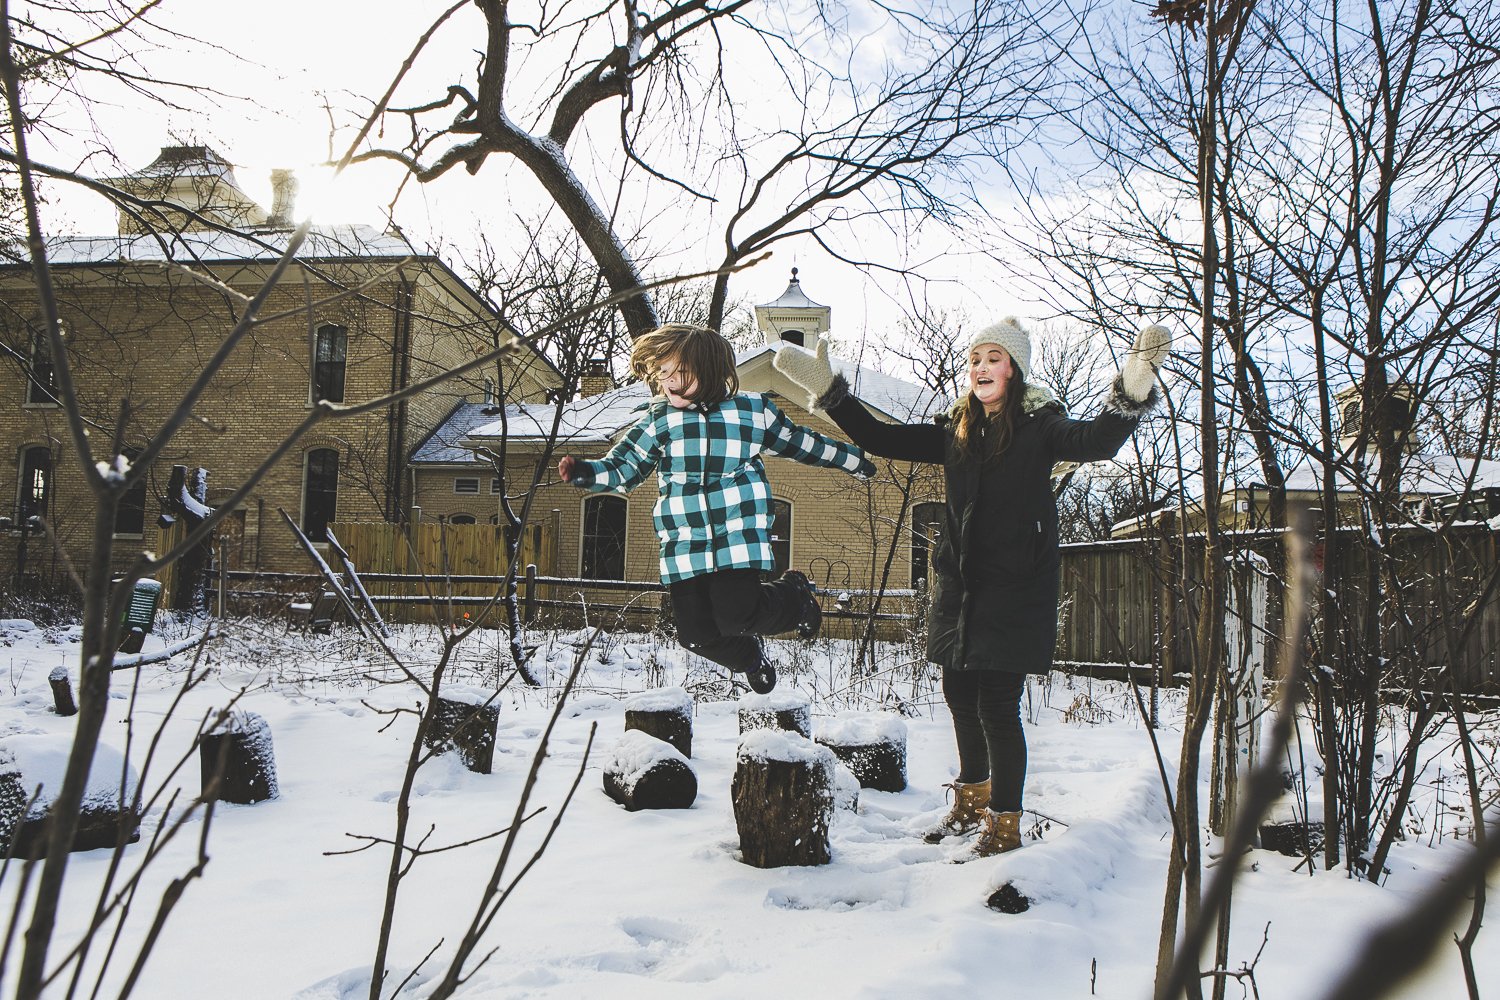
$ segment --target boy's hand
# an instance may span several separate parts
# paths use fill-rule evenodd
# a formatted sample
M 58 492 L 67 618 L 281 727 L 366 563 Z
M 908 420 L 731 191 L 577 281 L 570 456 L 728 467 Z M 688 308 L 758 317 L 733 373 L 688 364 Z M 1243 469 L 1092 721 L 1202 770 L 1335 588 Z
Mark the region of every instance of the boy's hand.
M 563 456 L 558 463 L 558 476 L 565 482 L 570 482 L 572 481 L 576 460 L 571 456 Z

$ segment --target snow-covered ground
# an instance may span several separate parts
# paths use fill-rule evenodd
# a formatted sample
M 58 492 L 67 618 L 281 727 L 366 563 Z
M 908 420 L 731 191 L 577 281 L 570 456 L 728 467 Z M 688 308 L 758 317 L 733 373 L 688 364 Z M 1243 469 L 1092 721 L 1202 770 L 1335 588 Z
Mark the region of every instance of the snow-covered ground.
M 1119 686 L 1058 676 L 1034 681 L 1026 706 L 1030 762 L 1023 850 L 962 865 L 963 844 L 925 845 L 918 833 L 942 813 L 955 762 L 947 714 L 907 651 L 885 649 L 888 675 L 851 685 L 844 643 L 780 644 L 784 689 L 812 696 L 815 722 L 843 711 L 880 709 L 869 693 L 887 689 L 907 703 L 909 788 L 899 793 L 862 790 L 857 811 L 835 811 L 830 865 L 762 870 L 741 863 L 729 790 L 739 742 L 737 706 L 709 664 L 643 635 L 612 635 L 586 653 L 577 689 L 564 707 L 531 804 L 547 809 L 523 829 L 507 879 L 529 862 L 576 776 L 592 731 L 595 746 L 577 791 L 549 846 L 499 912 L 478 954 L 494 952 L 458 992 L 463 998 L 758 997 L 1146 997 L 1151 990 L 1169 836 L 1165 799 L 1147 731 Z M 175 908 L 134 996 L 152 998 L 347 1000 L 366 997 L 390 854 L 385 846 L 348 854 L 368 837 L 389 838 L 415 718 L 416 691 L 372 649 L 345 634 L 306 638 L 277 624 L 231 623 L 207 665 L 207 675 L 168 717 L 192 656 L 119 673 L 104 742 L 144 769 L 152 731 L 165 722 L 164 740 L 142 782 L 153 790 L 188 748 L 201 718 L 232 700 L 270 722 L 280 797 L 254 806 L 220 805 L 212 818 L 206 867 Z M 1318 997 L 1369 928 L 1397 913 L 1463 850 L 1442 804 L 1428 792 L 1412 811 L 1428 832 L 1396 846 L 1388 882 L 1379 887 L 1325 872 L 1294 871 L 1297 860 L 1258 850 L 1236 890 L 1230 965 L 1253 965 L 1261 998 Z M 472 774 L 451 754 L 425 765 L 415 785 L 412 832 L 432 847 L 472 840 L 507 826 L 559 690 L 509 687 L 503 693 L 493 774 Z M 692 758 L 699 794 L 690 810 L 628 812 L 601 791 L 601 767 L 622 731 L 625 699 L 639 691 L 680 684 L 696 694 Z M 395 982 L 436 949 L 404 995 L 423 996 L 467 925 L 502 838 L 420 858 L 400 893 L 390 962 Z M 0 735 L 71 733 L 72 721 L 53 714 L 47 673 L 64 664 L 76 678 L 76 630 L 44 630 L 0 622 L 0 659 L 10 689 L 0 705 Z M 175 837 L 148 873 L 102 995 L 115 996 L 166 882 L 196 863 L 201 816 Z M 92 915 L 110 852 L 74 854 L 55 956 L 70 948 Z M 1394 995 L 1425 998 L 1465 996 L 1456 948 L 1446 943 L 1422 978 Z M 494 632 L 462 646 L 454 681 L 481 692 L 495 671 Z M 584 633 L 535 636 L 559 686 Z M 1027 913 L 1005 916 L 984 906 L 989 891 L 1008 880 L 1037 900 Z M 431 631 L 403 630 L 395 645 L 418 671 L 430 670 L 436 655 Z M 1500 986 L 1500 948 L 1477 946 L 1480 986 Z M 1163 752 L 1175 761 L 1177 701 L 1164 695 Z M 137 864 L 163 815 L 158 805 L 125 860 Z M 199 790 L 196 754 L 171 782 L 190 796 Z M 1453 760 L 1433 759 L 1430 773 L 1453 775 Z M 4 887 L 7 913 L 19 879 L 13 868 Z M 183 632 L 148 638 L 147 653 Z M 1251 996 L 1248 984 L 1231 983 L 1229 996 Z

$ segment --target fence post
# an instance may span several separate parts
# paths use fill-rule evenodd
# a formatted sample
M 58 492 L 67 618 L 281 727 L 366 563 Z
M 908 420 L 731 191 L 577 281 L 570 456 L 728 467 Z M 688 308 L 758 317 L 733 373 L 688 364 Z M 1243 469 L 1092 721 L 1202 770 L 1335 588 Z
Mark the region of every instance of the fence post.
M 537 568 L 534 563 L 528 563 L 525 570 L 525 581 L 523 593 L 523 620 L 525 624 L 530 625 L 534 618 L 536 607 L 536 586 Z
M 223 620 L 227 615 L 228 585 L 225 542 L 219 537 L 217 554 L 218 558 L 218 617 Z

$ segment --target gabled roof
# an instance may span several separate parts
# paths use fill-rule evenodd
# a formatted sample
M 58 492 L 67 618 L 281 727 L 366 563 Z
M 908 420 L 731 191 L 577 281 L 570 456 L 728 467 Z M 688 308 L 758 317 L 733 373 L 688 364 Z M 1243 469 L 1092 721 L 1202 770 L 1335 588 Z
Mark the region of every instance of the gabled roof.
M 1482 459 L 1464 458 L 1448 454 L 1416 453 L 1403 457 L 1400 489 L 1403 494 L 1440 496 L 1462 492 L 1473 476 L 1472 489 L 1500 488 L 1500 462 Z M 1308 457 L 1287 475 L 1287 490 L 1314 492 L 1322 489 L 1322 465 L 1314 459 Z M 1335 470 L 1336 487 L 1341 492 L 1356 492 L 1350 468 L 1342 467 Z M 1373 482 L 1377 472 L 1377 462 L 1373 457 L 1364 474 L 1368 482 Z
M 275 261 L 284 253 L 291 231 L 280 228 L 222 232 L 202 230 L 151 235 L 84 236 L 63 238 L 49 242 L 46 252 L 51 265 L 67 265 L 173 261 L 238 262 Z M 362 224 L 314 226 L 297 253 L 297 258 L 323 260 L 434 258 L 417 252 L 404 238 Z
M 637 409 L 649 400 L 647 385 L 638 383 L 564 404 L 557 430 L 558 441 L 607 443 L 637 418 Z M 448 447 L 474 448 L 491 447 L 503 436 L 512 442 L 545 440 L 551 430 L 556 404 L 511 404 L 485 422 L 459 428 L 468 415 L 461 407 L 433 434 Z M 918 421 L 940 410 L 943 400 L 924 388 L 834 357 L 834 368 L 847 378 L 856 396 L 887 420 Z M 771 365 L 776 349 L 762 347 L 736 355 L 742 391 L 773 393 L 801 403 L 806 394 Z M 414 454 L 414 461 L 436 461 L 431 458 L 420 459 Z
M 65 237 L 48 242 L 47 257 L 51 267 L 97 268 L 172 261 L 183 264 L 273 264 L 285 253 L 292 231 L 284 228 L 254 227 L 240 230 L 167 232 L 157 234 Z M 313 263 L 347 262 L 356 264 L 368 262 L 384 269 L 407 260 L 487 321 L 499 319 L 493 305 L 437 256 L 419 252 L 403 237 L 362 224 L 338 224 L 312 227 L 293 259 Z M 531 349 L 532 360 L 541 362 L 544 371 L 560 379 L 560 372 L 541 351 Z M 29 267 L 28 260 L 0 260 L 0 274 L 8 268 Z

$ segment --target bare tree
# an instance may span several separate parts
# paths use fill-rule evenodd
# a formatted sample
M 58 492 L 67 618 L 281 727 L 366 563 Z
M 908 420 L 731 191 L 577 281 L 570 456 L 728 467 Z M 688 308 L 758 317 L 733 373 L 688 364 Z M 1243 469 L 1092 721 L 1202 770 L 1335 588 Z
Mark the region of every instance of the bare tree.
M 619 152 L 627 167 L 680 190 L 683 196 L 726 215 L 722 266 L 735 266 L 791 236 L 809 236 L 842 259 L 856 259 L 832 245 L 830 231 L 857 223 L 895 225 L 897 217 L 953 219 L 978 204 L 965 184 L 966 162 L 1002 150 L 1029 127 L 1028 110 L 1046 78 L 1048 51 L 1032 47 L 1047 15 L 988 1 L 948 17 L 873 4 L 860 12 L 897 39 L 902 61 L 884 60 L 885 75 L 872 82 L 861 66 L 867 56 L 830 8 L 819 7 L 811 26 L 798 31 L 776 8 L 688 0 L 645 8 L 633 2 L 591 10 L 545 9 L 537 23 L 521 23 L 507 0 L 480 0 L 484 46 L 475 72 L 436 95 L 392 110 L 384 134 L 408 136 L 403 144 L 363 148 L 355 159 L 394 159 L 424 183 L 460 167 L 476 174 L 494 154 L 513 159 L 539 183 L 589 250 L 610 288 L 619 291 L 639 286 L 643 269 L 618 232 L 615 210 L 585 181 L 573 146 L 589 113 L 613 110 L 619 118 Z M 765 125 L 743 115 L 748 87 L 762 94 L 768 74 L 793 110 Z M 632 336 L 657 325 L 659 314 L 648 295 L 622 307 Z M 727 278 L 719 276 L 710 300 L 707 325 L 719 327 L 727 307 Z M 444 11 L 415 47 L 409 66 L 435 32 L 465 4 Z M 729 48 L 755 55 L 747 77 Z M 735 192 L 731 208 L 717 207 L 722 190 Z M 522 76 L 526 68 L 544 74 L 541 85 Z M 650 148 L 658 136 L 667 151 Z

